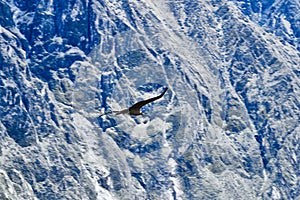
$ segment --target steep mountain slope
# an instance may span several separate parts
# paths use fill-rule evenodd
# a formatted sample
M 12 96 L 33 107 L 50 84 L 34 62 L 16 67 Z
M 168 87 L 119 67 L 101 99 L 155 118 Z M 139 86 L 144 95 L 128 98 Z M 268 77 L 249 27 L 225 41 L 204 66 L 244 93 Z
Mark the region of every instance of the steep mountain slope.
M 299 22 L 300 18 L 298 12 L 300 8 L 300 5 L 298 1 L 282 1 L 278 0 L 264 1 L 245 1 L 242 0 L 238 1 L 234 1 L 245 15 L 249 16 L 249 18 L 265 28 L 265 31 L 273 33 L 280 38 L 283 44 L 289 43 L 296 47 L 299 52 L 300 30 L 300 24 Z
M 267 13 L 267 6 L 262 6 L 261 10 L 245 9 L 245 5 L 264 5 L 264 2 L 220 1 L 121 1 L 105 0 L 37 1 L 0 1 L 0 63 L 1 118 L 0 129 L 1 136 L 0 163 L 0 199 L 296 199 L 300 197 L 299 178 L 299 108 L 299 44 L 297 34 L 297 23 L 285 18 L 291 25 L 291 35 L 280 34 L 280 26 L 267 26 L 265 20 L 281 14 L 297 19 L 296 13 L 291 10 L 284 12 L 280 3 L 272 2 L 276 12 L 267 18 L 253 13 Z M 165 85 L 170 88 L 163 98 L 143 108 L 145 116 L 131 116 L 125 115 L 98 117 L 100 112 L 125 108 L 140 100 L 154 96 L 160 92 Z M 288 1 L 297 8 L 297 2 Z

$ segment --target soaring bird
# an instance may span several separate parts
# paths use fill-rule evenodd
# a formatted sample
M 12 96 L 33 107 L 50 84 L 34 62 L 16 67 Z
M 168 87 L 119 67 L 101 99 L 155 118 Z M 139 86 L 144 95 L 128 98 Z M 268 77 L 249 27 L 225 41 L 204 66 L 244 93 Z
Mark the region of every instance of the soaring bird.
M 107 114 L 115 113 L 117 115 L 121 114 L 138 115 L 143 115 L 143 114 L 140 110 L 141 108 L 147 104 L 152 102 L 156 100 L 161 98 L 166 92 L 168 90 L 167 86 L 162 93 L 158 96 L 148 99 L 141 101 L 136 103 L 130 107 L 126 109 L 124 109 L 120 111 L 111 111 L 101 114 L 100 117 Z

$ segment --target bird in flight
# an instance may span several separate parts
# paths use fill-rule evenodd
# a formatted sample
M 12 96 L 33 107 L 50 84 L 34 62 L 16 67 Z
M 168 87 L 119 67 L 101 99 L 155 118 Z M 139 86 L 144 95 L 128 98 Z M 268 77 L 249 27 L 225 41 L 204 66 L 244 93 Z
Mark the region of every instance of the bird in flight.
M 143 115 L 143 114 L 140 110 L 141 108 L 147 104 L 152 102 L 156 100 L 161 98 L 166 92 L 168 90 L 167 86 L 162 93 L 158 96 L 148 99 L 135 103 L 135 104 L 128 108 L 120 111 L 111 111 L 101 114 L 100 113 L 100 117 L 107 114 L 111 114 L 113 113 L 117 115 L 121 114 L 138 115 Z

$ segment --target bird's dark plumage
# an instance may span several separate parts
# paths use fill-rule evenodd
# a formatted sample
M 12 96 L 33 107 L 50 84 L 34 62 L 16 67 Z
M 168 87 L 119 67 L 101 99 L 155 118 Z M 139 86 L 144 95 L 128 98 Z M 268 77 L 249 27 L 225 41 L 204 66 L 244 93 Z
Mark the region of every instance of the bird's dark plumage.
M 134 115 L 141 115 L 142 113 L 140 111 L 141 108 L 147 104 L 156 100 L 160 98 L 165 94 L 168 89 L 169 88 L 165 88 L 165 89 L 162 94 L 161 94 L 158 96 L 145 100 L 141 101 L 137 103 L 136 103 L 129 108 L 129 114 Z
M 169 88 L 165 88 L 163 92 L 158 96 L 145 100 L 138 102 L 133 105 L 127 109 L 126 109 L 119 111 L 113 111 L 99 115 L 102 116 L 108 114 L 115 113 L 116 115 L 121 114 L 139 115 L 143 115 L 142 114 L 140 110 L 140 109 L 147 104 L 152 102 L 158 99 L 162 98 L 162 97 L 166 92 L 168 89 Z

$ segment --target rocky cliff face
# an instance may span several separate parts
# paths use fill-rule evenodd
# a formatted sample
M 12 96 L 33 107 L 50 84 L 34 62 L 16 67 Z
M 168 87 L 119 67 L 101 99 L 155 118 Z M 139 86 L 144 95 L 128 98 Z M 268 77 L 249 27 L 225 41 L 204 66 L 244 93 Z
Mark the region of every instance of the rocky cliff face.
M 297 23 L 299 6 L 296 1 L 206 1 L 202 2 L 186 1 L 103 1 L 99 0 L 41 1 L 12 1 L 0 1 L 0 140 L 0 199 L 298 199 L 300 194 L 299 181 L 299 95 L 299 27 Z M 100 118 L 98 113 L 128 107 L 137 101 L 159 94 L 165 85 L 170 88 L 163 98 L 143 108 L 144 116 L 110 115 Z

